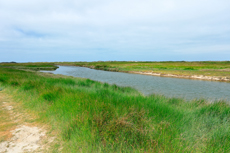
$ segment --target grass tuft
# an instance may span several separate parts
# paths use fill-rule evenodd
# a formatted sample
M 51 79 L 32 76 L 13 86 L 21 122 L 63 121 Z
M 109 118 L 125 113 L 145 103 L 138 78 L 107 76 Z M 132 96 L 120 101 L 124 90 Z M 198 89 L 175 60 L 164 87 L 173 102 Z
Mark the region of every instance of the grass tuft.
M 95 82 L 95 81 L 88 79 L 87 79 L 83 81 L 81 80 L 80 79 L 77 83 L 78 86 L 87 87 L 88 87 L 92 86 Z

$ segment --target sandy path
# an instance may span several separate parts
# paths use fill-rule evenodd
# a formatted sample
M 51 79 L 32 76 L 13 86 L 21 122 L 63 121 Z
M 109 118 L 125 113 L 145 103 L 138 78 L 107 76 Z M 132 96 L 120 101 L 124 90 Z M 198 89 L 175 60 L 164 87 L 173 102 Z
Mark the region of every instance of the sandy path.
M 0 153 L 13 153 L 28 152 L 32 152 L 42 147 L 40 143 L 39 142 L 45 134 L 46 133 L 37 127 L 31 127 L 24 125 L 20 125 L 14 130 L 12 132 L 13 137 L 10 140 L 0 143 Z
M 7 102 L 4 100 L 8 100 L 6 95 L 2 93 L 0 93 L 0 104 L 1 108 L 0 109 L 4 109 L 3 111 L 9 115 L 7 122 L 14 122 L 16 126 L 12 128 L 10 126 L 11 130 L 9 132 L 11 136 L 11 137 L 7 139 L 7 141 L 0 142 L 0 153 L 12 153 L 31 152 L 43 152 L 42 150 L 44 147 L 44 139 L 47 139 L 45 130 L 41 128 L 22 121 L 23 115 L 24 114 L 18 114 L 18 113 L 14 111 L 14 107 L 9 104 L 12 102 Z M 4 123 L 0 124 L 0 125 L 4 126 Z M 6 132 L 7 130 L 5 131 L 0 131 L 1 132 Z

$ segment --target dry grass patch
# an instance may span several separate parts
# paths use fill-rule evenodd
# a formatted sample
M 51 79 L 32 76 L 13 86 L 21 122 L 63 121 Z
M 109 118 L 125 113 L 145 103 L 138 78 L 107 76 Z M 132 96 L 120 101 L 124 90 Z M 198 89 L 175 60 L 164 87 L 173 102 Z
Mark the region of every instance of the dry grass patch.
M 2 92 L 0 92 L 0 142 L 5 141 L 11 138 L 12 137 L 12 133 L 10 132 L 17 126 L 17 122 L 16 124 L 12 119 L 11 112 L 10 112 L 12 108 L 7 105 L 7 101 L 5 95 L 4 96 Z
M 56 142 L 54 135 L 56 135 L 54 131 L 50 130 L 51 129 L 48 125 L 42 124 L 38 122 L 37 121 L 38 116 L 32 113 L 27 110 L 23 109 L 20 102 L 15 102 L 15 100 L 5 92 L 9 92 L 9 91 L 5 90 L 7 91 L 1 91 L 0 94 L 0 148 L 0 152 L 7 152 L 22 151 L 22 152 L 26 151 L 45 152 L 49 152 L 50 148 L 54 146 Z M 11 93 L 14 94 L 14 92 Z

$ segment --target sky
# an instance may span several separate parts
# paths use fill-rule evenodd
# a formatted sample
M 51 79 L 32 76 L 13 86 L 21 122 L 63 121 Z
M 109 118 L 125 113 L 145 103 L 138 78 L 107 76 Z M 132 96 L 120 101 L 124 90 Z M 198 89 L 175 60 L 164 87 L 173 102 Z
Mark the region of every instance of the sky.
M 226 60 L 230 60 L 230 0 L 47 0 L 0 0 L 0 62 L 43 62 L 66 61 L 169 61 L 194 61 L 213 60 L 217 61 Z

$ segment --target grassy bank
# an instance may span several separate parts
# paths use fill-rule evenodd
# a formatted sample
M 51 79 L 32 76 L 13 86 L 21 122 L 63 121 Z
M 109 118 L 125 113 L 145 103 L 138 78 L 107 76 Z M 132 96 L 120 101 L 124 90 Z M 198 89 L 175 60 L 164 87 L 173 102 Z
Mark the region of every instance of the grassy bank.
M 190 76 L 199 75 L 224 78 L 230 79 L 230 61 L 224 61 L 220 62 L 216 61 L 211 61 L 191 62 L 187 62 L 183 61 L 177 62 L 170 62 L 165 61 L 167 62 L 58 62 L 55 64 L 60 65 L 66 65 L 81 66 L 86 67 L 103 70 L 109 71 L 130 72 L 146 72 L 159 73 L 163 75 L 165 74 L 169 74 L 185 76 Z
M 47 63 L 43 62 L 45 63 L 0 63 L 0 67 L 5 68 L 11 68 L 25 70 L 31 70 L 35 71 L 42 70 L 56 70 L 58 67 L 53 64 L 55 63 Z
M 5 68 L 0 68 L 0 88 L 12 95 L 17 99 L 21 101 L 24 109 L 33 113 L 39 116 L 39 121 L 50 125 L 55 132 L 56 130 L 61 141 L 57 143 L 56 148 L 62 148 L 62 152 L 230 152 L 230 106 L 222 102 L 211 104 L 206 103 L 205 100 L 195 100 L 190 102 L 186 102 L 181 99 L 172 98 L 170 99 L 159 95 L 143 96 L 134 89 L 127 87 L 120 87 L 90 80 L 70 77 L 66 77 L 55 75 Z

